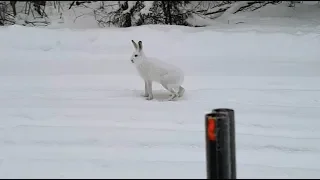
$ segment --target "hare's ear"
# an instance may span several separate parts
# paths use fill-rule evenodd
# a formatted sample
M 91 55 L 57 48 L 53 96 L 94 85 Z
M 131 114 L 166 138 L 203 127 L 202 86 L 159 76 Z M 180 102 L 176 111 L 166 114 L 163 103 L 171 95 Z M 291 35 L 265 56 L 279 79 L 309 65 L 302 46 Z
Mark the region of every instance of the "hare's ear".
M 140 52 L 141 51 L 143 47 L 142 45 L 142 41 L 140 41 L 138 42 L 139 48 Z
M 131 40 L 136 50 L 138 50 L 138 45 L 132 40 Z

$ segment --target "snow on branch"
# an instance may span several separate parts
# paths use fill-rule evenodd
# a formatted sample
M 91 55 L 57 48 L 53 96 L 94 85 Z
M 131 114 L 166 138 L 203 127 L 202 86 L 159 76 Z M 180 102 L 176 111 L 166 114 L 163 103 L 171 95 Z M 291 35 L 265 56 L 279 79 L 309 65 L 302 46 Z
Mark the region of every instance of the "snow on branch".
M 282 1 L 214 1 L 214 3 L 208 3 L 207 8 L 204 8 L 204 6 L 200 7 L 194 8 L 192 12 L 193 13 L 201 17 L 204 17 L 212 19 L 221 18 L 221 19 L 226 18 L 226 16 L 233 14 L 235 14 L 242 11 L 254 11 L 268 4 L 276 4 Z
M 236 13 L 237 11 L 243 7 L 248 6 L 249 2 L 250 1 L 238 1 L 240 2 L 236 2 L 229 7 L 229 8 L 224 11 L 219 18 L 221 19 L 225 19 L 226 18 L 232 14 Z
M 151 13 L 150 10 L 152 8 L 154 1 L 145 1 L 144 3 L 145 7 L 139 11 L 141 12 L 140 13 L 144 15 Z

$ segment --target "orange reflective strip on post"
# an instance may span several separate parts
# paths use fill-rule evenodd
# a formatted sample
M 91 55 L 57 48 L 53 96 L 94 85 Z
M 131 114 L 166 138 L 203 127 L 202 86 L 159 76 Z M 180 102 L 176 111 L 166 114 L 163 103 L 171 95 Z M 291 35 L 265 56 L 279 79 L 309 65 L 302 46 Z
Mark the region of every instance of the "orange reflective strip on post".
M 215 141 L 216 140 L 215 127 L 216 127 L 215 120 L 214 118 L 209 116 L 208 119 L 208 127 L 207 131 L 208 135 L 208 139 L 211 141 Z

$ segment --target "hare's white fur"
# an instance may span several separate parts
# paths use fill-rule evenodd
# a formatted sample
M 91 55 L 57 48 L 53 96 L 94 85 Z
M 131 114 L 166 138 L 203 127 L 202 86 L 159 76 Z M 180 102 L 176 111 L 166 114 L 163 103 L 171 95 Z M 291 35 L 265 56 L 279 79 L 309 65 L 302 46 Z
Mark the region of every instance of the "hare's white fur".
M 161 61 L 159 59 L 155 58 L 148 57 L 144 54 L 143 49 L 142 43 L 140 40 L 137 45 L 132 39 L 133 46 L 134 44 L 135 50 L 131 57 L 131 61 L 135 66 L 140 76 L 145 82 L 145 91 L 144 96 L 148 98 L 145 99 L 149 100 L 153 99 L 152 87 L 152 83 L 155 82 L 159 83 L 167 90 L 173 95 L 167 100 L 174 100 L 179 97 L 183 96 L 185 90 L 181 85 L 184 80 L 184 75 L 182 71 L 178 68 L 174 66 Z

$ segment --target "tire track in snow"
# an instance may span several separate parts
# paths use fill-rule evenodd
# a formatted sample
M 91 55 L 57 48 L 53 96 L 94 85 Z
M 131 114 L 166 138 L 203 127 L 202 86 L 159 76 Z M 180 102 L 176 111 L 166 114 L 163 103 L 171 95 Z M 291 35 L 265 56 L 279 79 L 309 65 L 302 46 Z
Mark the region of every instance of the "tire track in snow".
M 88 146 L 108 148 L 112 147 L 117 148 L 128 148 L 133 147 L 148 148 L 165 147 L 176 148 L 203 149 L 205 144 L 201 140 L 204 134 L 203 130 L 195 130 L 185 129 L 182 125 L 179 129 L 174 127 L 170 129 L 150 127 L 131 127 L 130 123 L 127 127 L 124 122 L 121 126 L 112 126 L 86 127 L 84 126 L 80 127 L 64 126 L 58 125 L 52 126 L 30 125 L 20 125 L 10 129 L 10 133 L 18 134 L 19 135 L 9 136 L 2 142 L 3 144 L 11 147 L 22 146 L 28 146 L 32 145 L 37 146 L 58 146 L 65 147 L 80 146 L 78 147 Z M 268 135 L 249 133 L 237 133 L 239 150 L 248 150 L 246 149 L 259 150 L 265 149 L 270 150 L 274 150 L 282 152 L 297 152 L 295 153 L 308 152 L 319 153 L 319 148 L 311 147 L 297 147 L 296 143 L 291 143 L 286 142 L 281 144 L 273 142 L 273 138 L 279 141 L 282 139 L 294 140 L 295 142 L 305 140 L 314 141 L 315 144 L 320 138 L 310 137 L 295 137 Z M 249 136 L 252 141 L 248 142 L 242 140 L 243 136 Z M 69 137 L 65 137 L 62 132 L 67 132 L 73 135 Z M 42 132 L 46 132 L 46 137 L 39 137 L 38 134 L 42 134 Z M 186 136 L 190 136 L 193 134 L 191 139 L 182 139 Z M 171 136 L 175 136 L 175 139 L 168 140 Z M 151 135 L 145 138 L 145 134 L 149 134 Z M 163 133 L 167 134 L 164 137 Z

